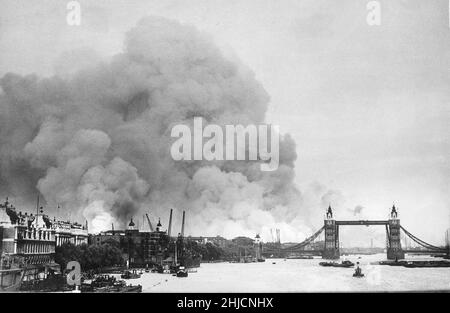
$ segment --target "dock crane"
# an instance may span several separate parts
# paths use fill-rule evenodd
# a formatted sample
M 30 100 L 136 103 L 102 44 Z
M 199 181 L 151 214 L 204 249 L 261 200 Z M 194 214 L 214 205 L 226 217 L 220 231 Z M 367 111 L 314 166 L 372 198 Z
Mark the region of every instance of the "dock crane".
M 183 211 L 182 220 L 181 235 L 183 238 L 184 236 L 185 220 L 185 211 Z
M 150 231 L 153 232 L 154 230 L 153 231 L 153 226 L 152 225 L 149 217 L 147 213 L 145 214 L 150 228 Z
M 173 210 L 172 208 L 170 211 L 170 214 L 168 228 L 167 233 L 170 238 L 171 235 L 172 219 L 172 214 Z

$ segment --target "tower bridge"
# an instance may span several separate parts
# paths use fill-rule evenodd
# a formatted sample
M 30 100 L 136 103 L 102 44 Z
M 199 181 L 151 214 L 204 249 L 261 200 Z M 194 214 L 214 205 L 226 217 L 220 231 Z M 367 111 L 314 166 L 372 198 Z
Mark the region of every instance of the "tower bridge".
M 412 252 L 417 253 L 440 254 L 448 254 L 450 249 L 432 245 L 418 238 L 405 229 L 400 223 L 397 211 L 394 204 L 388 220 L 337 220 L 333 218 L 333 212 L 330 205 L 327 211 L 323 227 L 302 242 L 286 248 L 278 247 L 275 252 L 273 248 L 265 251 L 265 254 L 276 253 L 277 255 L 284 254 L 284 255 L 292 253 L 310 255 L 320 255 L 325 259 L 340 259 L 340 246 L 339 235 L 340 227 L 345 226 L 374 226 L 384 226 L 386 234 L 386 245 L 387 259 L 393 260 L 396 259 L 404 259 L 405 253 Z M 426 249 L 418 250 L 406 250 L 402 247 L 400 237 L 401 233 L 408 237 L 416 243 Z M 324 232 L 324 239 L 323 246 L 319 249 L 306 249 Z

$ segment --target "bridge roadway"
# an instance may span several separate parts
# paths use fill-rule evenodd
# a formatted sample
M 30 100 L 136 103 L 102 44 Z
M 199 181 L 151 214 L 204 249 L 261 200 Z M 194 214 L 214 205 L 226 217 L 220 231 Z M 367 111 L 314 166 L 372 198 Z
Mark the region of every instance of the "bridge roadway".
M 366 226 L 373 225 L 388 225 L 389 223 L 389 221 L 385 220 L 356 220 L 352 221 L 335 221 L 336 225 L 362 225 Z
M 433 254 L 431 255 L 440 254 L 445 254 L 449 252 L 446 249 L 436 250 L 435 251 L 431 250 L 421 250 L 407 249 L 403 249 L 403 252 L 410 254 Z

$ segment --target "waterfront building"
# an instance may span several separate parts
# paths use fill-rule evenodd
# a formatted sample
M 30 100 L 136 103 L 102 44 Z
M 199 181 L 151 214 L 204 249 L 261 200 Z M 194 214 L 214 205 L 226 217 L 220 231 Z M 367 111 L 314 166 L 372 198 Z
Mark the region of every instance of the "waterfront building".
M 49 271 L 60 272 L 60 266 L 54 261 L 55 251 L 56 247 L 66 242 L 70 242 L 76 245 L 87 243 L 88 234 L 87 228 L 80 224 L 69 222 L 62 222 L 55 219 L 52 221 L 44 212 L 42 206 L 35 214 L 26 212 L 17 212 L 16 208 L 6 199 L 5 203 L 0 204 L 0 289 L 12 288 L 20 282 L 33 279 L 45 277 Z
M 84 226 L 76 222 L 64 221 L 57 221 L 55 218 L 52 223 L 52 227 L 55 231 L 55 236 L 56 246 L 60 246 L 65 243 L 70 243 L 74 245 L 88 244 L 88 231 L 87 226 L 88 225 Z
M 88 238 L 88 244 L 91 245 L 99 245 L 110 242 L 115 242 L 119 244 L 120 245 L 125 239 L 125 231 L 123 230 L 106 230 L 108 231 L 104 231 L 97 234 L 90 234 Z
M 0 249 L 1 253 L 0 260 L 0 289 L 10 290 L 16 288 L 23 281 L 35 279 L 41 277 L 45 277 L 48 271 L 60 271 L 60 266 L 54 262 L 55 244 L 55 231 L 52 227 L 48 218 L 41 209 L 36 215 L 17 213 L 15 208 L 7 200 L 2 204 L 0 204 Z
M 144 266 L 148 264 L 155 264 L 162 265 L 164 260 L 170 255 L 169 246 L 171 241 L 167 231 L 162 230 L 162 225 L 160 219 L 155 230 L 139 230 L 132 218 L 125 230 L 110 230 L 94 235 L 89 235 L 89 244 L 98 245 L 106 243 L 116 243 L 122 251 L 124 259 L 127 259 L 129 266 Z
M 185 215 L 184 211 L 181 230 L 177 237 L 171 236 L 171 232 L 172 210 L 171 211 L 167 230 L 163 230 L 163 226 L 160 219 L 154 229 L 148 215 L 144 215 L 144 221 L 141 228 L 137 227 L 132 218 L 125 230 L 114 230 L 114 225 L 112 225 L 112 229 L 98 234 L 89 236 L 89 244 L 98 245 L 106 243 L 110 243 L 119 247 L 122 252 L 123 257 L 131 267 L 160 266 L 166 266 L 179 264 L 188 267 L 195 267 L 200 265 L 200 257 L 185 247 L 186 239 L 184 236 L 184 219 Z M 191 240 L 188 237 L 187 241 Z
M 15 256 L 23 257 L 24 264 L 49 264 L 53 262 L 53 258 L 55 251 L 55 231 L 51 226 L 51 224 L 47 216 L 43 214 L 42 208 L 36 215 L 17 213 L 15 208 L 6 200 L 0 207 L 0 223 L 1 251 L 2 255 Z

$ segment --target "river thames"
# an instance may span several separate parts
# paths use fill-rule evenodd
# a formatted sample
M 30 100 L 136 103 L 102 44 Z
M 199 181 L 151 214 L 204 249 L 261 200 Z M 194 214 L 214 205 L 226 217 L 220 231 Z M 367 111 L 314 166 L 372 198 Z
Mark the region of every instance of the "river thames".
M 385 253 L 376 255 L 354 255 L 340 258 L 343 260 L 347 259 L 355 263 L 359 262 L 365 277 L 357 279 L 353 277 L 354 268 L 336 268 L 319 266 L 319 262 L 324 261 L 320 258 L 310 259 L 268 259 L 263 263 L 204 263 L 186 278 L 178 278 L 169 274 L 145 273 L 138 279 L 128 280 L 126 283 L 141 284 L 144 292 L 179 292 L 184 293 L 217 292 L 235 292 L 239 293 L 250 292 L 335 292 L 400 291 L 450 291 L 450 268 L 411 268 L 374 265 L 370 263 L 387 259 Z M 408 256 L 410 260 L 438 259 L 427 257 L 418 257 Z

